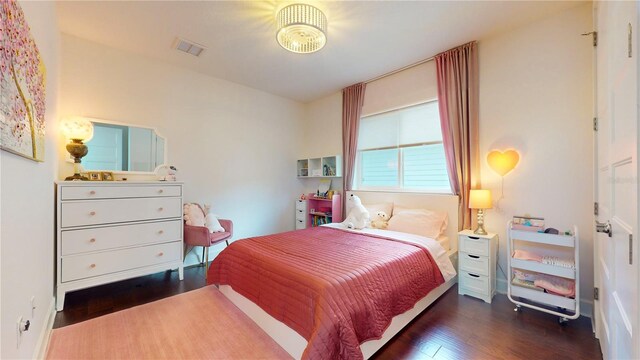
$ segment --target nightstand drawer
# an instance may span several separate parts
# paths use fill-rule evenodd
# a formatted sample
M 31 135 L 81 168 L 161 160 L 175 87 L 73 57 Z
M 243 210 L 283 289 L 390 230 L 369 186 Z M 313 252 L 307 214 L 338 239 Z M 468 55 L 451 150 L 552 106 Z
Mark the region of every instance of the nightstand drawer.
M 296 200 L 296 210 L 301 210 L 305 212 L 306 212 L 307 206 L 307 201 L 305 200 Z
M 489 258 L 477 255 L 470 254 L 464 253 L 460 253 L 459 260 L 459 269 L 475 274 L 488 276 L 490 275 Z
M 490 294 L 490 285 L 489 278 L 486 276 L 476 274 L 465 271 L 459 271 L 459 285 L 461 290 L 465 290 L 470 291 L 477 294 L 486 296 Z
M 490 250 L 490 242 L 486 239 L 474 236 L 468 235 L 460 235 L 460 241 L 459 243 L 460 251 L 470 254 L 484 256 L 489 256 Z

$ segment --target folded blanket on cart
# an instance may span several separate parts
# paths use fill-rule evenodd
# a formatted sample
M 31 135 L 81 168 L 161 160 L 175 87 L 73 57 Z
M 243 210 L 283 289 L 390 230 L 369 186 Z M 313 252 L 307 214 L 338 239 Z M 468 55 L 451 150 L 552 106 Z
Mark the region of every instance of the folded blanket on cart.
M 518 270 L 514 270 L 515 277 L 520 280 L 532 282 L 536 286 L 546 290 L 547 292 L 558 295 L 568 297 L 575 297 L 575 280 L 562 278 L 560 277 L 544 274 L 525 272 Z

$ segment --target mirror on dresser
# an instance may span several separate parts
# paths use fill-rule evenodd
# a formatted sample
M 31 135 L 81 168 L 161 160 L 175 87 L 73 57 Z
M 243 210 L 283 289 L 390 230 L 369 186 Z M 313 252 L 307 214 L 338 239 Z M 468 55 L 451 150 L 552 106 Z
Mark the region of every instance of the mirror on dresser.
M 119 173 L 153 173 L 157 167 L 167 163 L 166 150 L 166 139 L 157 132 L 154 128 L 107 121 L 99 119 L 90 119 L 94 128 L 94 134 L 90 141 L 86 142 L 89 152 L 82 160 L 82 165 L 85 171 L 109 171 Z

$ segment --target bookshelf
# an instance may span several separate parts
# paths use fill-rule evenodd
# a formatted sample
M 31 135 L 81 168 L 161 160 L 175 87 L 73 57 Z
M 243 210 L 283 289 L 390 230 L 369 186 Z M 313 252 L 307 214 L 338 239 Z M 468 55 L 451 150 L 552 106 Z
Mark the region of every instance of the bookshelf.
M 342 156 L 336 155 L 337 156 L 332 156 L 313 158 L 301 159 L 297 160 L 297 176 L 300 178 L 311 178 L 326 177 L 333 178 L 342 176 Z
M 313 227 L 328 223 L 336 223 L 342 221 L 342 209 L 341 194 L 334 194 L 331 199 L 317 198 L 312 194 L 308 194 L 306 208 L 307 212 L 307 227 Z

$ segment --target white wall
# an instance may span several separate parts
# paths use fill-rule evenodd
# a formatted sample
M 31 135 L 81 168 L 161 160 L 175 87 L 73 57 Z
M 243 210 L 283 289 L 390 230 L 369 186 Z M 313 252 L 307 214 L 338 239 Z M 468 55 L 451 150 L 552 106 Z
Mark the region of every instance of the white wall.
M 483 188 L 491 189 L 495 199 L 500 198 L 500 178 L 486 164 L 486 154 L 493 149 L 515 148 L 522 154 L 521 162 L 515 171 L 505 177 L 504 190 L 505 198 L 499 202 L 500 209 L 488 210 L 485 228 L 500 235 L 500 262 L 502 269 L 506 269 L 506 222 L 514 215 L 531 214 L 545 217 L 547 225 L 561 230 L 570 229 L 573 224 L 578 224 L 581 240 L 581 284 L 584 309 L 583 313 L 590 314 L 593 279 L 592 228 L 593 191 L 592 130 L 592 50 L 590 38 L 579 35 L 592 29 L 591 4 L 583 4 L 542 20 L 479 40 L 480 86 L 480 149 L 482 156 L 481 179 Z M 307 105 L 306 127 L 307 153 L 318 154 L 341 151 L 341 94 L 337 93 Z M 314 136 L 324 129 L 332 129 L 331 141 L 325 141 Z M 505 277 L 499 272 L 498 290 L 506 291 Z
M 45 163 L 38 163 L 0 150 L 0 201 L 1 217 L 0 242 L 1 276 L 0 334 L 0 357 L 4 359 L 31 358 L 37 355 L 38 343 L 45 334 L 46 323 L 53 308 L 54 263 L 54 181 L 57 168 L 56 146 L 57 106 L 59 79 L 59 42 L 54 3 L 36 3 L 22 1 L 21 5 L 47 71 L 46 84 L 46 121 Z M 16 323 L 19 315 L 31 321 L 31 329 L 23 334 L 21 344 L 17 347 Z M 31 296 L 35 297 L 35 312 L 33 317 L 30 302 Z
M 303 122 L 304 143 L 300 153 L 300 158 L 312 158 L 325 156 L 342 155 L 342 93 L 338 92 L 328 96 L 306 104 L 305 109 L 305 116 Z M 319 180 L 310 178 L 308 179 L 298 179 L 299 183 L 303 186 L 305 193 L 315 192 L 318 188 Z M 331 189 L 342 191 L 342 178 L 332 178 Z
M 167 138 L 169 163 L 177 167 L 179 180 L 185 182 L 185 201 L 211 204 L 213 212 L 234 221 L 234 239 L 294 229 L 294 200 L 303 189 L 296 177 L 296 159 L 300 156 L 302 144 L 304 106 L 299 103 L 260 91 L 77 38 L 62 35 L 61 103 L 60 112 L 63 116 L 79 115 L 139 125 L 157 127 L 159 133 Z M 68 163 L 61 165 L 61 177 L 71 173 Z M 221 250 L 224 246 L 218 245 L 213 251 Z M 60 145 L 61 156 L 66 152 Z
M 584 4 L 538 22 L 481 40 L 479 44 L 480 76 L 480 150 L 483 155 L 481 178 L 483 188 L 491 189 L 495 199 L 500 198 L 501 178 L 486 165 L 486 155 L 490 150 L 513 148 L 520 152 L 521 158 L 519 166 L 504 178 L 504 199 L 499 202 L 499 207 L 487 212 L 486 227 L 500 235 L 500 265 L 506 270 L 506 222 L 514 215 L 530 214 L 544 217 L 546 226 L 568 231 L 574 223 L 579 226 L 581 255 L 580 263 L 582 294 L 583 300 L 591 302 L 593 286 L 593 255 L 592 250 L 593 202 L 592 59 L 591 39 L 579 35 L 592 29 L 591 4 Z M 506 287 L 503 275 L 498 271 L 501 287 Z

